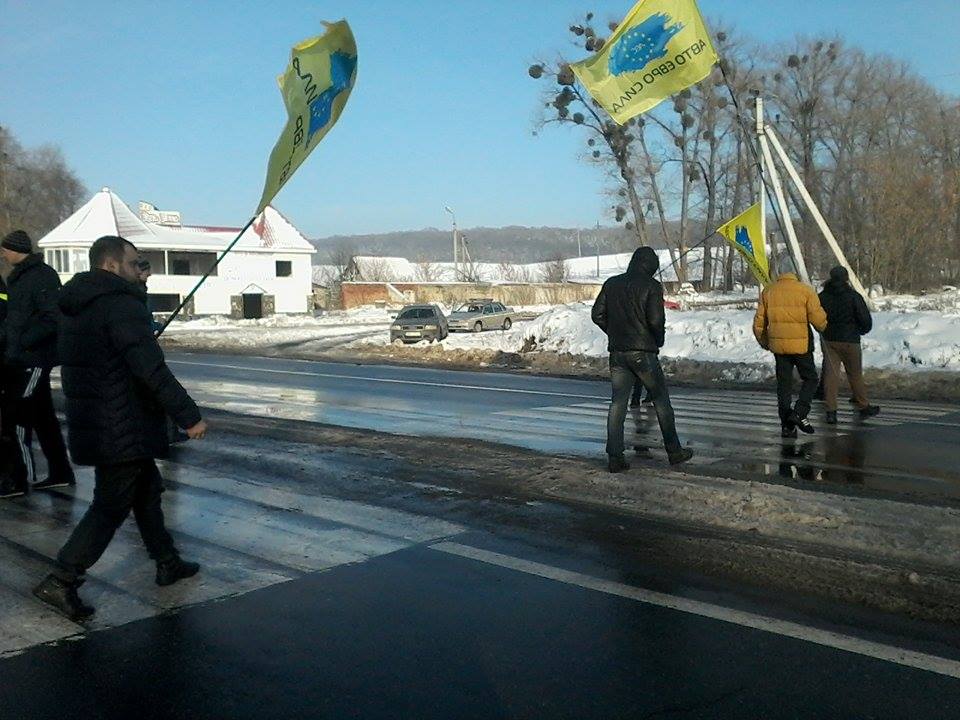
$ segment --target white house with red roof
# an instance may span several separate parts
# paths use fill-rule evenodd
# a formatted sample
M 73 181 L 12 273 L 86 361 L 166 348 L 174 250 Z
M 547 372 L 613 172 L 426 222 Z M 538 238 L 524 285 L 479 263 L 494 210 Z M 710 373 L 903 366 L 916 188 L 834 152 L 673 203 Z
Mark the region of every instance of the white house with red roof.
M 241 228 L 183 225 L 179 213 L 158 210 L 148 203 L 140 203 L 139 212 L 134 211 L 106 186 L 37 243 L 47 262 L 58 271 L 64 282 L 76 273 L 89 269 L 88 252 L 95 239 L 105 235 L 118 235 L 132 242 L 150 262 L 152 274 L 148 282 L 149 304 L 155 313 L 171 312 L 180 303 L 236 236 Z M 184 310 L 184 316 L 225 315 L 237 318 L 256 318 L 278 313 L 304 313 L 313 311 L 311 261 L 315 249 L 291 223 L 272 207 L 267 207 L 224 258 Z

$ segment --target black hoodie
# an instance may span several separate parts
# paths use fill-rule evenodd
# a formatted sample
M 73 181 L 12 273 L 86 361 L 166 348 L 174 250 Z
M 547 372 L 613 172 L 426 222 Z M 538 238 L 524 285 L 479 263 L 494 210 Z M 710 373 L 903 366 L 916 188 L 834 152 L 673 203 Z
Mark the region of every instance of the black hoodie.
M 827 315 L 827 327 L 823 334 L 826 341 L 860 344 L 862 335 L 869 333 L 872 328 L 872 317 L 863 297 L 845 281 L 836 279 L 829 279 L 819 294 L 820 302 Z
M 56 336 L 58 320 L 57 299 L 60 288 L 59 276 L 55 270 L 43 262 L 42 254 L 33 253 L 13 267 L 7 281 L 8 289 L 7 316 L 5 322 L 5 352 L 7 364 L 24 368 L 42 367 L 48 369 L 58 365 L 56 355 L 57 341 Z
M 608 351 L 613 352 L 641 351 L 657 353 L 664 343 L 665 335 L 665 319 L 662 285 L 653 277 L 659 266 L 659 260 L 655 251 L 648 247 L 641 247 L 634 252 L 626 273 L 609 278 L 604 284 L 594 304 L 591 319 L 608 335 Z
M 59 304 L 62 313 L 59 340 L 63 390 L 66 401 L 70 453 L 74 462 L 81 465 L 101 465 L 164 456 L 168 449 L 165 415 L 169 415 L 184 429 L 199 423 L 200 415 L 196 405 L 165 364 L 163 353 L 152 331 L 152 320 L 139 287 L 105 270 L 98 269 L 75 275 L 62 289 Z

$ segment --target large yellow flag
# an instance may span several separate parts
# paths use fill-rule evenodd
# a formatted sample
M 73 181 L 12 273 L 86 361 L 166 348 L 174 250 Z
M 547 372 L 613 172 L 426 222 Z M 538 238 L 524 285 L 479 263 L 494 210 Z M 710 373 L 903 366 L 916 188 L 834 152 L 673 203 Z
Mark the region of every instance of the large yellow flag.
M 354 37 L 347 22 L 343 20 L 335 23 L 324 23 L 326 30 L 324 34 L 304 41 L 292 48 L 290 64 L 278 80 L 288 114 L 288 121 L 270 156 L 264 189 L 256 214 L 261 213 L 314 148 L 337 121 L 346 103 L 355 82 L 357 63 L 357 52 Z
M 666 98 L 698 82 L 708 75 L 718 58 L 695 0 L 640 0 L 630 11 L 604 45 L 602 50 L 592 57 L 570 66 L 579 80 L 616 122 L 622 124 L 631 118 L 651 109 Z
M 755 277 L 761 285 L 767 285 L 771 282 L 765 244 L 762 234 L 762 208 L 758 202 L 719 228 L 717 232 L 726 238 L 729 243 L 743 255 Z

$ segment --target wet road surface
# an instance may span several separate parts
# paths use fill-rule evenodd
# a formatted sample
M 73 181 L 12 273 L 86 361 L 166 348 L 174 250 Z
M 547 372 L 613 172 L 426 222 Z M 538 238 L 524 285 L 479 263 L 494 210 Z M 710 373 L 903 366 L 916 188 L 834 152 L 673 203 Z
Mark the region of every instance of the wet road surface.
M 132 522 L 124 527 L 82 591 L 99 611 L 87 630 L 55 616 L 30 598 L 29 591 L 90 499 L 91 471 L 80 470 L 78 488 L 0 502 L 0 718 L 85 718 L 643 718 L 960 717 L 960 637 L 956 630 L 800 597 L 784 597 L 651 567 L 640 551 L 611 540 L 604 518 L 540 503 L 517 503 L 507 498 L 469 498 L 455 513 L 435 497 L 457 493 L 396 482 L 389 461 L 265 437 L 261 438 L 219 436 L 183 447 L 161 467 L 169 485 L 164 501 L 170 526 L 184 553 L 204 564 L 200 576 L 169 588 L 157 588 Z M 291 469 L 265 475 L 264 467 Z
M 545 452 L 603 457 L 609 384 L 602 382 L 486 372 L 473 373 L 419 368 L 360 365 L 200 354 L 171 354 L 171 366 L 201 404 L 237 412 L 298 419 L 405 434 L 462 437 L 513 444 Z M 688 466 L 697 472 L 728 477 L 747 477 L 841 485 L 873 491 L 916 494 L 935 499 L 960 499 L 960 408 L 945 404 L 902 401 L 881 402 L 883 413 L 866 423 L 856 422 L 852 408 L 840 407 L 840 425 L 832 427 L 822 424 L 822 403 L 816 403 L 811 417 L 818 433 L 791 441 L 780 440 L 774 393 L 673 388 L 671 393 L 681 439 L 698 454 Z M 662 467 L 664 460 L 655 413 L 649 405 L 627 417 L 627 444 L 652 448 L 654 460 L 637 463 Z

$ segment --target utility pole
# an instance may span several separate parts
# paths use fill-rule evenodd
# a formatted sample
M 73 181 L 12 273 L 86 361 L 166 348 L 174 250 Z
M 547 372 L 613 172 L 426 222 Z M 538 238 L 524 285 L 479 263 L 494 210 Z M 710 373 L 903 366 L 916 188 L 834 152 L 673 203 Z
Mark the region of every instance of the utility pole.
M 600 277 L 600 245 L 599 247 L 600 239 L 600 225 L 599 220 L 596 225 L 595 241 L 596 251 L 596 275 L 599 280 Z
M 576 235 L 578 250 L 578 258 L 582 257 L 581 246 L 581 237 L 580 230 L 578 227 Z
M 459 279 L 459 236 L 455 213 L 449 206 L 445 206 L 444 210 L 451 215 L 453 228 L 453 251 L 454 273 L 454 278 L 455 280 Z

